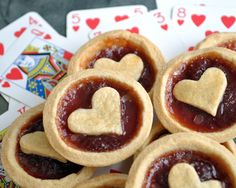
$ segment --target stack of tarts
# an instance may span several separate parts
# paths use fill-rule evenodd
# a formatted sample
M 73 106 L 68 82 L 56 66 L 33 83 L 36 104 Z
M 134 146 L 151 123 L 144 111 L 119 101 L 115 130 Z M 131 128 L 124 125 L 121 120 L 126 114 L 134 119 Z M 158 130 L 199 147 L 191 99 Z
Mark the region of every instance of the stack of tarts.
M 86 44 L 75 54 L 68 67 L 68 76 L 55 87 L 45 103 L 28 111 L 18 118 L 9 129 L 4 138 L 2 153 L 2 162 L 10 177 L 19 185 L 23 187 L 46 188 L 60 187 L 77 188 L 191 188 L 236 188 L 236 148 L 233 140 L 236 136 L 236 55 L 235 51 L 236 38 L 234 33 L 215 34 L 197 45 L 194 51 L 185 53 L 165 64 L 159 49 L 143 36 L 125 31 L 112 31 L 99 36 Z M 95 169 L 120 162 L 133 155 L 134 160 L 128 175 L 122 174 L 105 174 L 98 176 L 94 176 Z

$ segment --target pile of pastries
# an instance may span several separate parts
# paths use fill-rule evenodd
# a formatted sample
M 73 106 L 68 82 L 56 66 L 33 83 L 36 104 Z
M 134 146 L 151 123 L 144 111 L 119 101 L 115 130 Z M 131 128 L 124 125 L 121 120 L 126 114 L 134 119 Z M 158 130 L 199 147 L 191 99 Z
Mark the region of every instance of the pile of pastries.
M 55 87 L 49 96 L 46 103 L 28 110 L 13 123 L 4 137 L 1 160 L 5 169 L 14 182 L 23 187 L 40 188 L 66 187 L 71 188 L 236 188 L 236 147 L 233 140 L 236 136 L 236 33 L 219 33 L 213 34 L 198 44 L 193 51 L 183 53 L 166 64 L 158 48 L 143 36 L 126 31 L 119 30 L 105 33 L 88 42 L 74 55 L 68 66 L 68 76 Z M 96 168 L 107 166 L 123 161 L 132 156 L 134 160 L 128 175 L 117 173 L 94 176 Z

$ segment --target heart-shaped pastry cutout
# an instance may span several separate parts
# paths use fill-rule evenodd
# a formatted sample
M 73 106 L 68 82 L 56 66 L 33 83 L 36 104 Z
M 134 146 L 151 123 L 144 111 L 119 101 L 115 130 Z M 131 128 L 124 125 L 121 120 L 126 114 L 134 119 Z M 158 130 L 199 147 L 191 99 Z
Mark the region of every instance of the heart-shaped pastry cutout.
M 65 158 L 55 151 L 49 143 L 44 132 L 40 131 L 35 131 L 37 132 L 30 133 L 25 135 L 21 137 L 20 142 L 20 147 L 23 152 L 27 154 L 33 154 L 41 156 L 46 157 L 52 158 L 65 163 L 68 161 Z
M 71 131 L 75 133 L 79 133 L 91 135 L 99 135 L 103 134 L 114 133 L 120 135 L 122 134 L 121 116 L 120 105 L 120 96 L 118 92 L 114 89 L 109 87 L 103 87 L 95 92 L 92 98 L 92 109 L 78 109 L 71 114 L 68 119 L 68 126 Z
M 214 116 L 216 115 L 218 107 L 223 97 L 225 90 L 227 86 L 227 80 L 225 75 L 223 71 L 217 68 L 212 67 L 214 68 L 208 68 L 201 77 L 198 81 L 188 80 L 183 80 L 177 83 L 174 88 L 173 93 L 174 95 L 178 100 L 203 110 L 208 113 Z
M 124 75 L 128 75 L 132 77 L 136 80 L 138 80 L 141 75 L 144 66 L 141 58 L 134 54 L 127 54 L 119 61 L 121 62 L 117 62 L 111 59 L 107 58 L 101 58 L 96 61 L 94 65 L 94 68 L 99 69 L 106 69 L 111 70 L 118 71 L 124 74 Z
M 221 182 L 217 180 L 210 180 L 202 182 L 201 182 L 197 173 L 194 168 L 190 165 L 185 163 L 181 163 L 177 164 L 171 168 L 168 178 L 169 187 L 172 188 L 221 188 Z

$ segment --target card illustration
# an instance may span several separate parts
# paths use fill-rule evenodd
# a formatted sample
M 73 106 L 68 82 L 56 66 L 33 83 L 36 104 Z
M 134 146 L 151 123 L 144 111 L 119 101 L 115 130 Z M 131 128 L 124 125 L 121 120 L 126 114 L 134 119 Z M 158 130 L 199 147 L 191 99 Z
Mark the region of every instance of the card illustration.
M 39 38 L 35 38 L 25 49 L 21 55 L 19 55 L 10 67 L 6 72 L 5 77 L 10 80 L 14 82 L 27 90 L 43 98 L 47 98 L 50 92 L 61 79 L 65 77 L 67 69 L 67 65 L 70 58 L 71 58 L 72 54 L 59 47 L 58 47 L 51 43 L 43 40 Z

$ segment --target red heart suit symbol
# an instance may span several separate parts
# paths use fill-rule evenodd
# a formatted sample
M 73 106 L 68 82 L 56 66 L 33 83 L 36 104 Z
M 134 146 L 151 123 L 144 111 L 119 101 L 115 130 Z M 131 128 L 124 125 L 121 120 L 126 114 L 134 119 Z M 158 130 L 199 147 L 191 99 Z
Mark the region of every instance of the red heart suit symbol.
M 115 17 L 115 21 L 118 22 L 129 18 L 128 15 L 118 16 L 120 15 L 116 16 Z
M 0 43 L 0 55 L 4 55 L 4 50 L 5 52 L 4 47 L 3 43 Z
M 52 38 L 50 34 L 46 34 L 44 37 L 44 39 L 49 40 Z
M 79 30 L 79 26 L 73 26 L 73 30 L 76 31 L 78 31 Z
M 133 27 L 130 29 L 128 29 L 126 30 L 132 33 L 137 33 L 138 35 L 139 31 L 138 27 Z
M 229 28 L 235 23 L 236 19 L 234 16 L 222 16 L 221 19 L 222 23 L 224 24 L 226 28 Z
M 177 20 L 177 23 L 181 26 L 184 22 L 184 20 Z
M 26 27 L 22 27 L 22 28 L 14 33 L 14 34 L 16 37 L 20 37 L 22 33 L 26 30 Z
M 193 14 L 191 17 L 192 20 L 194 24 L 198 27 L 205 21 L 206 17 L 205 15 L 201 15 Z
M 72 58 L 73 54 L 67 51 L 65 51 L 64 54 L 63 58 L 67 59 L 65 60 L 70 60 Z M 67 69 L 68 68 L 64 69 L 67 70 Z
M 100 19 L 98 18 L 93 18 L 95 19 L 88 18 L 86 21 L 87 25 L 92 29 L 95 29 L 98 25 L 100 21 Z
M 194 46 L 190 46 L 188 49 L 188 51 L 193 51 L 194 50 Z
M 161 26 L 162 29 L 167 31 L 168 29 L 168 25 L 166 24 L 162 25 Z
M 3 88 L 7 88 L 10 87 L 10 83 L 8 82 L 4 82 L 2 85 Z
M 214 31 L 208 30 L 205 32 L 205 36 L 208 36 L 214 33 L 218 33 L 218 31 Z
M 6 77 L 7 79 L 14 80 L 19 80 L 23 79 L 23 75 L 22 74 L 18 68 L 13 68 L 9 71 L 11 72 L 7 74 Z

